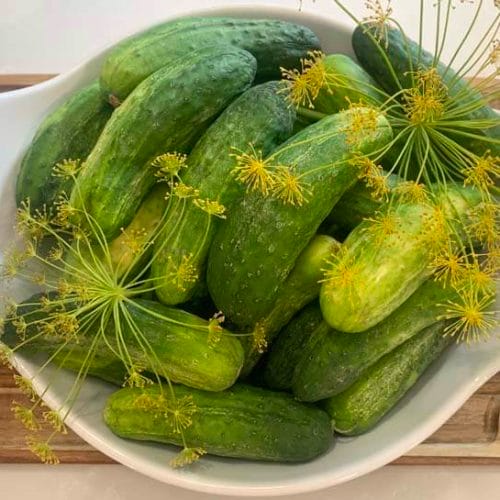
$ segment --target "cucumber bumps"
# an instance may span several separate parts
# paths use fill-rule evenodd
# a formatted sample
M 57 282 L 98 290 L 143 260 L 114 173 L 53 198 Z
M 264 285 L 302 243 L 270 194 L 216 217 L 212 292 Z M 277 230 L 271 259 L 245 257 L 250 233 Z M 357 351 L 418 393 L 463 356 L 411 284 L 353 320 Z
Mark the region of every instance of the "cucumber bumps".
M 299 133 L 276 150 L 266 161 L 264 172 L 270 175 L 278 171 L 279 181 L 275 184 L 271 182 L 260 191 L 248 192 L 233 209 L 225 223 L 219 228 L 210 251 L 207 276 L 208 287 L 215 304 L 240 328 L 251 328 L 272 308 L 280 287 L 292 269 L 299 254 L 307 245 L 342 194 L 357 181 L 358 170 L 350 161 L 357 152 L 364 154 L 373 152 L 384 146 L 391 140 L 392 134 L 391 128 L 384 117 L 373 110 L 364 108 L 355 108 L 327 117 Z
M 128 225 L 143 199 L 155 182 L 154 172 L 150 165 L 152 160 L 162 153 L 188 151 L 213 118 L 237 96 L 249 87 L 253 81 L 256 69 L 256 59 L 248 52 L 234 48 L 200 49 L 159 70 L 141 83 L 113 115 L 88 158 L 73 190 L 71 200 L 73 206 L 84 209 L 100 228 L 108 240 L 117 236 L 121 228 Z

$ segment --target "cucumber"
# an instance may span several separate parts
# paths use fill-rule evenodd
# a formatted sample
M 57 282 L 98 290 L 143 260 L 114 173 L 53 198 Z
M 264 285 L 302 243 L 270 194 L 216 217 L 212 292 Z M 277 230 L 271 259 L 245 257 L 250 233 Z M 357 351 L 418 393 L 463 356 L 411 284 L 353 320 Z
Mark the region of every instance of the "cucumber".
M 176 432 L 171 418 L 163 411 L 140 404 L 145 397 L 155 402 L 166 400 L 167 406 L 172 397 L 170 391 L 163 391 L 157 386 L 150 386 L 144 389 L 124 388 L 109 396 L 104 412 L 104 419 L 111 431 L 121 437 L 144 441 L 152 441 L 196 448 L 200 447 L 210 454 L 222 456 L 258 460 L 288 462 L 300 462 L 310 460 L 325 452 L 331 445 L 333 437 L 328 416 L 323 410 L 295 402 L 290 395 L 239 384 L 223 392 L 211 393 L 186 388 L 179 385 L 173 387 L 176 401 L 189 397 L 197 408 L 191 416 L 192 423 L 180 433 Z
M 308 340 L 300 346 L 301 351 L 294 363 L 293 379 L 289 382 L 296 397 L 302 401 L 317 401 L 337 394 L 347 389 L 371 366 L 382 357 L 421 331 L 437 322 L 440 317 L 446 313 L 446 302 L 458 300 L 457 292 L 450 286 L 445 287 L 442 283 L 431 278 L 419 287 L 407 300 L 385 319 L 365 332 L 356 335 L 336 331 L 330 328 L 318 328 L 309 334 L 302 332 L 297 335 Z M 284 358 L 296 341 L 291 335 L 282 339 L 281 344 L 277 343 L 274 358 Z M 294 327 L 290 324 L 289 331 L 294 332 Z
M 335 430 L 343 435 L 353 436 L 361 434 L 373 428 L 397 403 L 417 381 L 430 364 L 439 357 L 452 340 L 444 335 L 445 322 L 441 321 L 429 327 L 394 350 L 386 355 L 370 368 L 350 387 L 345 391 L 327 400 L 323 403 L 331 418 Z
M 320 303 L 324 318 L 333 328 L 345 332 L 362 332 L 372 327 L 384 319 L 408 298 L 430 275 L 433 271 L 431 264 L 436 248 L 433 242 L 438 230 L 435 226 L 441 223 L 432 205 L 424 203 L 398 203 L 384 216 L 389 218 L 389 230 L 382 232 L 382 226 L 377 221 L 367 220 L 356 227 L 349 235 L 343 244 L 343 256 L 327 270 L 320 294 Z M 441 209 L 442 217 L 447 219 L 449 228 L 449 237 L 456 242 L 463 236 L 463 225 L 468 219 L 468 212 L 482 201 L 478 191 L 461 187 L 457 185 L 449 185 L 446 190 L 442 191 L 435 202 Z M 346 271 L 351 274 L 349 283 L 343 284 L 343 275 Z M 446 240 L 447 234 L 438 234 L 438 238 Z
M 126 309 L 142 335 L 142 342 L 138 342 L 135 332 L 122 321 L 123 342 L 133 362 L 144 368 L 145 372 L 152 372 L 176 382 L 209 391 L 219 391 L 231 386 L 238 377 L 244 359 L 243 350 L 238 339 L 226 331 L 220 336 L 220 340 L 214 344 L 209 343 L 208 321 L 183 311 L 166 307 L 153 301 L 141 299 L 134 299 L 127 302 Z M 96 342 L 94 359 L 86 360 L 86 356 L 92 348 L 99 325 L 91 325 L 87 331 L 66 342 L 57 336 L 39 335 L 36 325 L 29 326 L 26 332 L 26 338 L 30 340 L 20 349 L 24 352 L 45 353 L 51 355 L 57 354 L 54 361 L 65 368 L 78 371 L 89 362 L 88 373 L 119 384 L 123 384 L 126 370 L 116 354 L 123 352 L 123 345 L 119 345 L 114 323 L 111 321 L 106 328 L 106 339 L 101 335 Z M 40 306 L 41 295 L 30 298 L 18 307 L 17 315 L 23 317 L 26 322 L 49 320 L 57 311 L 43 311 Z M 12 322 L 7 322 L 2 342 L 14 349 L 21 341 Z M 156 355 L 148 355 L 143 348 L 145 342 Z
M 187 17 L 164 23 L 128 38 L 114 47 L 106 58 L 101 71 L 101 87 L 107 96 L 112 96 L 112 101 L 125 99 L 139 83 L 159 69 L 170 64 L 175 58 L 186 56 L 202 47 L 213 46 L 232 46 L 244 49 L 252 53 L 258 62 L 258 77 L 260 81 L 278 78 L 280 74 L 280 66 L 295 67 L 300 64 L 300 59 L 307 56 L 308 51 L 319 49 L 319 41 L 316 35 L 306 27 L 279 20 L 259 20 L 217 17 Z
M 104 101 L 100 92 L 98 82 L 94 82 L 73 94 L 43 120 L 21 162 L 16 187 L 16 202 L 18 206 L 29 198 L 31 210 L 42 210 L 44 205 L 49 209 L 63 192 L 69 193 L 72 187 L 72 180 L 64 179 L 53 175 L 53 167 L 63 160 L 85 160 L 96 143 L 101 132 L 112 113 L 113 108 Z
M 459 102 L 461 108 L 469 108 L 461 111 L 457 120 L 461 121 L 474 120 L 491 120 L 498 124 L 482 131 L 478 129 L 475 133 L 479 135 L 484 134 L 491 141 L 483 141 L 471 140 L 458 135 L 455 139 L 472 151 L 480 155 L 484 154 L 487 149 L 491 150 L 494 156 L 500 154 L 500 123 L 497 112 L 487 104 L 482 104 L 484 99 L 480 92 L 469 85 L 465 79 L 458 77 L 455 71 L 447 65 L 435 59 L 434 55 L 422 49 L 419 44 L 405 36 L 399 29 L 386 25 L 383 32 L 388 34 L 383 43 L 376 43 L 373 37 L 374 31 L 381 27 L 374 27 L 368 23 L 357 26 L 353 33 L 352 40 L 353 48 L 359 62 L 365 69 L 391 96 L 404 88 L 410 88 L 414 87 L 412 72 L 423 69 L 429 69 L 435 67 L 447 88 L 450 99 Z M 390 70 L 385 57 L 389 60 L 394 69 L 394 75 Z
M 331 329 L 323 320 L 322 314 L 318 302 L 315 301 L 298 313 L 284 329 L 280 331 L 268 354 L 264 369 L 264 382 L 269 388 L 277 390 L 290 390 L 292 387 L 292 380 L 297 364 L 301 358 L 303 349 L 307 344 L 310 338 L 314 338 L 319 335 L 318 329 L 325 331 L 326 335 L 331 335 Z
M 290 320 L 300 310 L 319 295 L 325 262 L 330 257 L 339 249 L 339 243 L 334 239 L 326 235 L 316 235 L 298 257 L 292 270 L 287 278 L 283 283 L 279 291 L 275 302 L 270 312 L 255 325 L 253 335 L 240 337 L 245 351 L 245 362 L 241 373 L 242 377 L 248 375 L 260 358 L 266 346 L 272 343 L 277 334 Z M 256 339 L 265 345 L 256 345 Z
M 291 135 L 296 112 L 289 106 L 286 98 L 278 92 L 280 82 L 268 82 L 249 89 L 231 104 L 210 127 L 196 145 L 187 160 L 188 167 L 181 179 L 184 183 L 199 190 L 200 198 L 218 201 L 230 212 L 232 203 L 244 193 L 244 187 L 230 174 L 237 164 L 233 155 L 239 151 L 249 152 L 250 145 L 265 156 Z M 169 220 L 175 223 L 175 229 L 168 225 L 163 233 L 157 238 L 154 248 L 156 256 L 152 266 L 151 274 L 157 286 L 156 294 L 161 302 L 170 305 L 182 303 L 190 299 L 199 280 L 203 280 L 206 259 L 215 232 L 221 220 L 204 212 L 194 204 L 179 200 L 168 213 Z M 197 279 L 183 281 L 169 279 L 188 257 Z
M 349 162 L 355 152 L 369 153 L 382 147 L 391 139 L 392 134 L 390 126 L 382 115 L 376 115 L 370 123 L 373 128 L 364 132 L 359 129 L 356 134 L 357 145 L 351 143 L 348 130 L 361 121 L 368 120 L 372 113 L 364 108 L 356 108 L 323 119 L 300 132 L 277 149 L 268 160 L 277 165 L 285 165 L 307 185 L 306 202 L 293 204 L 255 191 L 247 193 L 233 209 L 224 224 L 219 227 L 211 248 L 208 263 L 207 282 L 210 293 L 216 305 L 240 328 L 251 328 L 270 311 L 276 299 L 280 287 L 292 269 L 297 258 L 316 232 L 321 223 L 344 192 L 356 183 L 357 171 Z
M 214 48 L 197 50 L 172 64 L 159 70 L 141 83 L 113 115 L 88 158 L 72 192 L 71 203 L 78 208 L 84 208 L 99 226 L 108 240 L 117 236 L 121 228 L 129 224 L 144 197 L 155 183 L 154 171 L 150 166 L 152 160 L 163 152 L 182 152 L 188 150 L 214 117 L 221 111 L 239 94 L 251 85 L 255 74 L 256 61 L 248 52 L 234 48 Z

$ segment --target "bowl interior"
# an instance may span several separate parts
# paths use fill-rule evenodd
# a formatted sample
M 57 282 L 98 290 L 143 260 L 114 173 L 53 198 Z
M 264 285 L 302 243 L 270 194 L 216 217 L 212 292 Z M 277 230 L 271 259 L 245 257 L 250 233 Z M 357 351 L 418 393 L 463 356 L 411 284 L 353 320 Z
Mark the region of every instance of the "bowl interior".
M 180 470 L 169 469 L 168 462 L 178 451 L 172 447 L 127 441 L 116 437 L 107 429 L 102 419 L 102 410 L 107 396 L 116 389 L 96 379 L 87 379 L 83 385 L 78 401 L 71 411 L 68 422 L 71 428 L 92 445 L 123 464 L 161 481 L 195 490 L 219 494 L 268 496 L 310 491 L 343 482 L 368 472 L 396 458 L 427 437 L 449 418 L 474 391 L 500 368 L 500 340 L 493 339 L 486 343 L 469 348 L 454 347 L 422 377 L 420 381 L 375 429 L 362 436 L 354 438 L 339 438 L 329 452 L 310 463 L 291 465 L 206 457 L 194 466 Z M 6 146 L 0 153 L 2 168 L 0 172 L 0 204 L 3 216 L 0 221 L 0 239 L 3 250 L 14 237 L 12 226 L 15 211 L 14 194 L 15 177 L 20 159 L 42 118 L 68 94 L 96 77 L 105 51 L 71 72 L 36 87 L 0 96 L 0 128 L 6 131 L 4 137 Z M 325 51 L 350 53 L 350 28 L 340 24 L 331 18 L 277 7 L 254 7 L 238 7 L 189 12 L 185 14 L 281 18 L 308 25 L 320 36 Z M 37 389 L 42 390 L 50 382 L 46 397 L 49 406 L 58 407 L 75 379 L 71 373 L 50 368 L 37 378 Z M 38 361 L 17 355 L 14 363 L 24 375 L 31 376 L 37 372 Z M 26 297 L 30 290 L 18 283 L 13 290 L 18 298 Z

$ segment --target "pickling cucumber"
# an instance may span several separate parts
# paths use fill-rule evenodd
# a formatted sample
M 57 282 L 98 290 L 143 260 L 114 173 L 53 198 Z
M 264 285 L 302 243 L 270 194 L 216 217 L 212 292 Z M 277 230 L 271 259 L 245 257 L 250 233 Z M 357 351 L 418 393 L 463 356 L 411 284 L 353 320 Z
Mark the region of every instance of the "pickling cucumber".
M 306 339 L 294 364 L 293 379 L 289 382 L 296 397 L 303 401 L 317 401 L 337 394 L 345 390 L 355 382 L 365 371 L 382 357 L 424 329 L 437 322 L 440 317 L 446 313 L 446 303 L 459 301 L 459 297 L 455 289 L 431 278 L 419 287 L 407 300 L 385 319 L 367 331 L 355 335 L 341 332 L 328 328 L 316 328 L 313 333 L 303 332 L 296 334 Z M 282 358 L 292 349 L 287 346 L 296 342 L 291 334 L 277 341 L 274 357 Z M 292 324 L 288 327 L 290 332 L 296 331 Z
M 268 159 L 272 164 L 286 166 L 303 185 L 305 190 L 304 201 L 291 203 L 256 191 L 248 192 L 234 207 L 224 224 L 219 227 L 210 251 L 208 263 L 207 282 L 210 293 L 216 305 L 240 328 L 251 328 L 271 310 L 281 285 L 291 271 L 298 256 L 314 235 L 322 221 L 345 191 L 355 184 L 357 177 L 357 170 L 349 161 L 356 152 L 369 153 L 383 147 L 392 137 L 391 128 L 384 117 L 364 108 L 355 108 L 325 118 L 305 129 L 279 147 Z M 371 127 L 358 129 L 354 134 L 355 140 L 349 133 L 355 123 L 370 122 Z
M 143 389 L 124 388 L 109 396 L 104 412 L 104 419 L 109 428 L 120 437 L 144 441 L 152 441 L 196 448 L 200 447 L 210 454 L 222 456 L 266 461 L 299 462 L 310 460 L 325 452 L 331 446 L 333 435 L 328 416 L 323 410 L 296 402 L 290 395 L 238 384 L 225 391 L 213 393 L 190 389 L 177 385 L 172 388 L 176 401 L 188 397 L 194 405 L 195 410 L 190 418 L 192 424 L 183 429 L 182 435 L 176 430 L 173 420 L 166 411 L 154 405 L 155 401 L 173 405 L 170 390 L 162 389 L 158 386 L 149 386 Z M 152 400 L 153 404 L 147 405 L 140 404 L 146 398 Z
M 418 380 L 430 364 L 437 359 L 451 342 L 451 338 L 444 336 L 445 322 L 441 321 L 429 327 L 386 355 L 370 368 L 351 386 L 346 391 L 326 400 L 323 404 L 332 419 L 332 424 L 337 432 L 346 435 L 353 436 L 366 432 L 375 426 L 387 412 L 391 410 L 396 404 Z
M 291 136 L 295 115 L 295 111 L 289 106 L 285 96 L 279 93 L 279 82 L 268 82 L 251 88 L 230 104 L 199 140 L 188 158 L 185 173 L 181 173 L 183 182 L 199 191 L 199 197 L 221 203 L 229 212 L 234 201 L 244 193 L 244 186 L 236 181 L 232 173 L 236 165 L 235 154 L 247 153 L 252 147 L 266 155 Z M 180 200 L 169 209 L 167 216 L 172 222 L 156 240 L 154 247 L 155 259 L 152 265 L 151 275 L 155 279 L 156 293 L 160 301 L 168 305 L 173 305 L 185 302 L 190 299 L 199 281 L 204 279 L 206 258 L 214 235 L 221 222 L 219 218 L 212 216 L 186 200 Z M 169 277 L 174 275 L 187 258 L 196 278 L 188 280 L 173 280 Z
M 87 159 L 85 167 L 79 176 L 71 196 L 71 204 L 78 208 L 84 207 L 108 240 L 117 236 L 121 228 L 129 224 L 144 197 L 151 189 L 156 179 L 150 162 L 160 154 L 168 152 L 183 152 L 188 150 L 217 114 L 221 111 L 238 95 L 248 88 L 254 79 L 256 62 L 252 55 L 240 49 L 219 47 L 199 49 L 154 73 L 140 84 L 121 106 L 116 110 L 104 129 L 96 145 Z
M 324 318 L 334 328 L 343 332 L 362 332 L 382 321 L 411 295 L 432 273 L 433 246 L 432 242 L 438 230 L 437 226 L 447 221 L 446 233 L 438 237 L 457 241 L 463 236 L 463 228 L 468 219 L 469 211 L 481 202 L 481 196 L 478 191 L 450 184 L 437 198 L 435 207 L 427 203 L 398 203 L 387 213 L 380 216 L 389 218 L 385 227 L 377 219 L 365 220 L 352 231 L 344 242 L 342 259 L 332 263 L 331 268 L 325 272 L 325 280 L 320 291 L 320 303 Z M 342 274 L 346 272 L 351 273 L 348 284 L 340 285 Z
M 92 348 L 99 325 L 91 325 L 87 331 L 66 342 L 58 336 L 40 335 L 35 322 L 49 321 L 58 311 L 42 311 L 40 304 L 40 294 L 29 299 L 18 307 L 17 315 L 27 323 L 32 323 L 25 332 L 26 344 L 16 333 L 16 326 L 8 321 L 1 341 L 13 348 L 23 341 L 22 352 L 56 354 L 55 362 L 65 368 L 78 371 L 88 364 L 88 373 L 123 385 L 126 370 L 116 353 L 122 353 L 125 346 L 132 362 L 140 366 L 147 372 L 152 372 L 176 382 L 208 391 L 219 391 L 231 386 L 238 377 L 244 358 L 243 350 L 238 338 L 223 330 L 217 343 L 210 343 L 207 321 L 184 311 L 167 307 L 152 301 L 141 299 L 130 300 L 126 306 L 127 312 L 142 336 L 141 342 L 137 341 L 137 332 L 133 331 L 126 321 L 121 321 L 123 340 L 119 340 L 112 320 L 107 327 L 105 340 L 101 333 L 97 343 Z M 93 359 L 87 359 L 91 347 L 95 353 Z M 150 356 L 150 350 L 154 352 L 154 356 Z M 150 347 L 145 351 L 144 344 Z
M 280 76 L 280 66 L 296 67 L 309 51 L 319 49 L 319 40 L 311 30 L 303 26 L 279 20 L 257 20 L 238 18 L 214 17 L 186 17 L 161 24 L 126 39 L 114 47 L 105 59 L 101 72 L 101 87 L 107 96 L 112 96 L 112 101 L 123 101 L 140 82 L 159 69 L 171 64 L 175 58 L 187 56 L 201 47 L 214 46 L 230 46 L 242 48 L 253 54 L 258 63 L 257 74 L 260 81 L 274 79 Z
M 94 82 L 73 94 L 43 120 L 21 162 L 16 187 L 16 201 L 18 206 L 29 198 L 31 210 L 42 210 L 44 205 L 49 209 L 63 192 L 69 193 L 72 187 L 72 180 L 54 176 L 53 169 L 56 164 L 64 160 L 85 160 L 96 143 L 101 132 L 112 113 L 113 108 L 106 102 L 101 95 L 98 82 Z
M 292 270 L 280 289 L 273 307 L 265 317 L 260 319 L 254 327 L 252 336 L 241 336 L 242 345 L 245 351 L 245 362 L 241 373 L 242 377 L 249 374 L 260 358 L 265 348 L 255 344 L 256 338 L 264 342 L 266 346 L 271 344 L 276 336 L 295 314 L 311 301 L 318 297 L 321 285 L 320 281 L 323 276 L 323 270 L 326 260 L 332 256 L 339 248 L 340 244 L 332 237 L 325 235 L 316 235 L 298 257 Z

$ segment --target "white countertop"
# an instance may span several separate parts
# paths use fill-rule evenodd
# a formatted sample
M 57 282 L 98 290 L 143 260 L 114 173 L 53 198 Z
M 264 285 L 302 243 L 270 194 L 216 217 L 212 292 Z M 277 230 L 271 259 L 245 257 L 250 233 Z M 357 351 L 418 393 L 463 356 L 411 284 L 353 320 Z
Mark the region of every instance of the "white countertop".
M 185 9 L 188 4 L 204 7 L 216 4 L 251 4 L 238 0 L 183 0 L 176 2 L 169 0 L 8 0 L 1 0 L 0 35 L 0 73 L 59 73 L 69 69 L 100 49 L 153 22 L 160 21 L 165 15 Z M 199 500 L 219 497 L 191 492 L 159 483 L 118 465 L 85 466 L 81 465 L 68 465 L 53 467 L 38 465 L 0 465 L 0 488 L 3 498 L 49 500 L 105 500 L 146 498 L 150 500 L 174 498 L 178 500 Z M 365 500 L 390 499 L 419 500 L 434 499 L 445 500 L 494 499 L 500 496 L 500 467 L 488 466 L 389 466 L 352 482 L 320 492 L 287 497 L 291 499 L 348 499 Z M 409 29 L 410 35 L 416 35 L 412 30 L 417 28 L 415 20 L 419 1 L 393 2 L 398 6 L 405 4 L 404 9 L 396 9 L 396 15 Z M 333 0 L 304 0 L 304 8 L 311 11 L 334 12 Z M 298 0 L 267 0 L 268 4 L 298 6 Z M 463 34 L 458 23 L 450 33 L 450 38 L 458 41 Z M 351 0 L 346 2 L 360 13 L 365 0 Z M 485 27 L 492 17 L 484 16 L 478 21 Z M 471 8 L 457 0 L 457 9 Z

